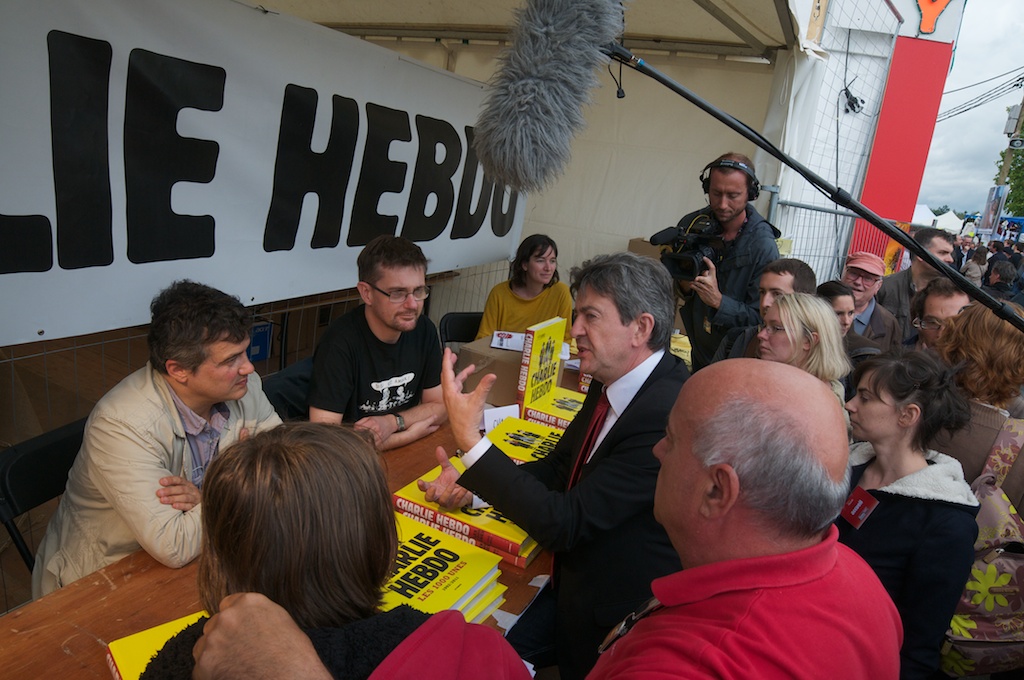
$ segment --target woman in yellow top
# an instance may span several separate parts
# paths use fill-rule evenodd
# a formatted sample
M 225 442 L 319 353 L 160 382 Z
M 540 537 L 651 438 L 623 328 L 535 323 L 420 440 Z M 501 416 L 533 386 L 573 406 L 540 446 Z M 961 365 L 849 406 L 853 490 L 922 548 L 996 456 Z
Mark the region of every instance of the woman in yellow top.
M 572 298 L 568 286 L 560 281 L 557 269 L 557 245 L 550 237 L 537 233 L 523 240 L 510 267 L 509 280 L 498 284 L 490 291 L 476 339 L 490 336 L 497 330 L 523 332 L 530 326 L 556 316 L 566 318 L 566 342 L 570 339 L 569 333 L 572 323 Z

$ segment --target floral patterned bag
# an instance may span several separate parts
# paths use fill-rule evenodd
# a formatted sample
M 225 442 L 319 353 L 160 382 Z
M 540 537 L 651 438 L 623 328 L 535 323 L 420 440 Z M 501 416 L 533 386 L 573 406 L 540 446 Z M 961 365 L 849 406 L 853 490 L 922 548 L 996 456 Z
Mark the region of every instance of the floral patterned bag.
M 981 505 L 977 519 L 979 534 L 975 545 L 976 557 L 968 582 L 954 615 L 942 649 L 942 670 L 953 676 L 982 675 L 1024 667 L 1024 600 L 1021 589 L 1024 585 L 1024 523 L 1002 489 L 1001 484 L 1016 460 L 1024 442 L 1024 419 L 1010 419 L 1006 421 L 996 440 L 982 473 L 971 485 Z

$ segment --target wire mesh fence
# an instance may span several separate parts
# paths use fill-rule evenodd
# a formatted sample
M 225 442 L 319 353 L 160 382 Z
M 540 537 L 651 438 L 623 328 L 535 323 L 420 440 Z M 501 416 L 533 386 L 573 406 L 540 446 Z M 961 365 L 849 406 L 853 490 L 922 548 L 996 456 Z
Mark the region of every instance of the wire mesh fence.
M 867 166 L 900 24 L 899 14 L 886 2 L 866 3 L 855 0 L 829 0 L 818 43 L 827 55 L 818 71 L 818 98 L 805 165 L 830 183 L 858 197 L 863 188 Z M 820 282 L 834 278 L 840 273 L 854 225 L 854 215 L 838 209 L 832 201 L 794 173 L 783 174 L 784 195 L 780 197 L 773 221 L 793 244 L 792 256 L 806 261 L 815 271 Z M 886 237 L 879 232 L 879 252 L 883 251 Z

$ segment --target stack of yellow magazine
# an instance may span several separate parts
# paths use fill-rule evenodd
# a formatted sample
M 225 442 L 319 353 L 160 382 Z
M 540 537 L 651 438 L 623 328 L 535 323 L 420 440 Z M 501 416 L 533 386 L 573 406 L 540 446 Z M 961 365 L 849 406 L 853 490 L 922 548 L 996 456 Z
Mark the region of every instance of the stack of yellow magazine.
M 493 507 L 475 509 L 467 507 L 449 510 L 425 499 L 425 495 L 414 481 L 392 494 L 396 511 L 434 529 L 495 554 L 508 564 L 519 567 L 526 567 L 539 553 L 540 547 L 525 531 Z M 440 474 L 441 468 L 437 466 L 425 475 L 424 479 L 433 479 Z M 465 470 L 459 458 L 452 458 L 450 462 L 461 472 Z
M 473 623 L 481 623 L 503 604 L 506 587 L 498 582 L 500 557 L 395 513 L 399 542 L 395 570 L 384 588 L 382 610 L 386 611 L 403 604 L 431 614 L 448 609 L 460 611 L 466 620 Z M 107 649 L 107 661 L 114 680 L 138 680 L 152 658 L 168 640 L 208 613 L 201 611 L 110 642 Z
M 395 571 L 385 587 L 383 607 L 385 611 L 403 603 L 427 613 L 434 613 L 444 610 L 456 610 L 462 612 L 467 621 L 478 623 L 483 621 L 504 602 L 505 586 L 498 583 L 500 557 L 455 538 L 396 512 L 399 544 Z

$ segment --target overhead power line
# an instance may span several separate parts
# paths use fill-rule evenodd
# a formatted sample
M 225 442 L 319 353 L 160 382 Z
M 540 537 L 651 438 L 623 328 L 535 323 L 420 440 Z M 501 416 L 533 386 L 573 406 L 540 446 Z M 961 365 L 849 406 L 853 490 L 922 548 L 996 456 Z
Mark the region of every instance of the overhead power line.
M 972 88 L 981 85 L 1017 72 L 1023 70 L 1024 70 L 1024 65 L 1023 65 L 1006 72 L 978 82 L 941 93 L 944 96 Z
M 1014 90 L 1024 86 L 1024 74 L 1003 83 L 977 97 L 945 111 L 939 113 L 935 122 L 940 122 L 956 116 L 993 101 Z

